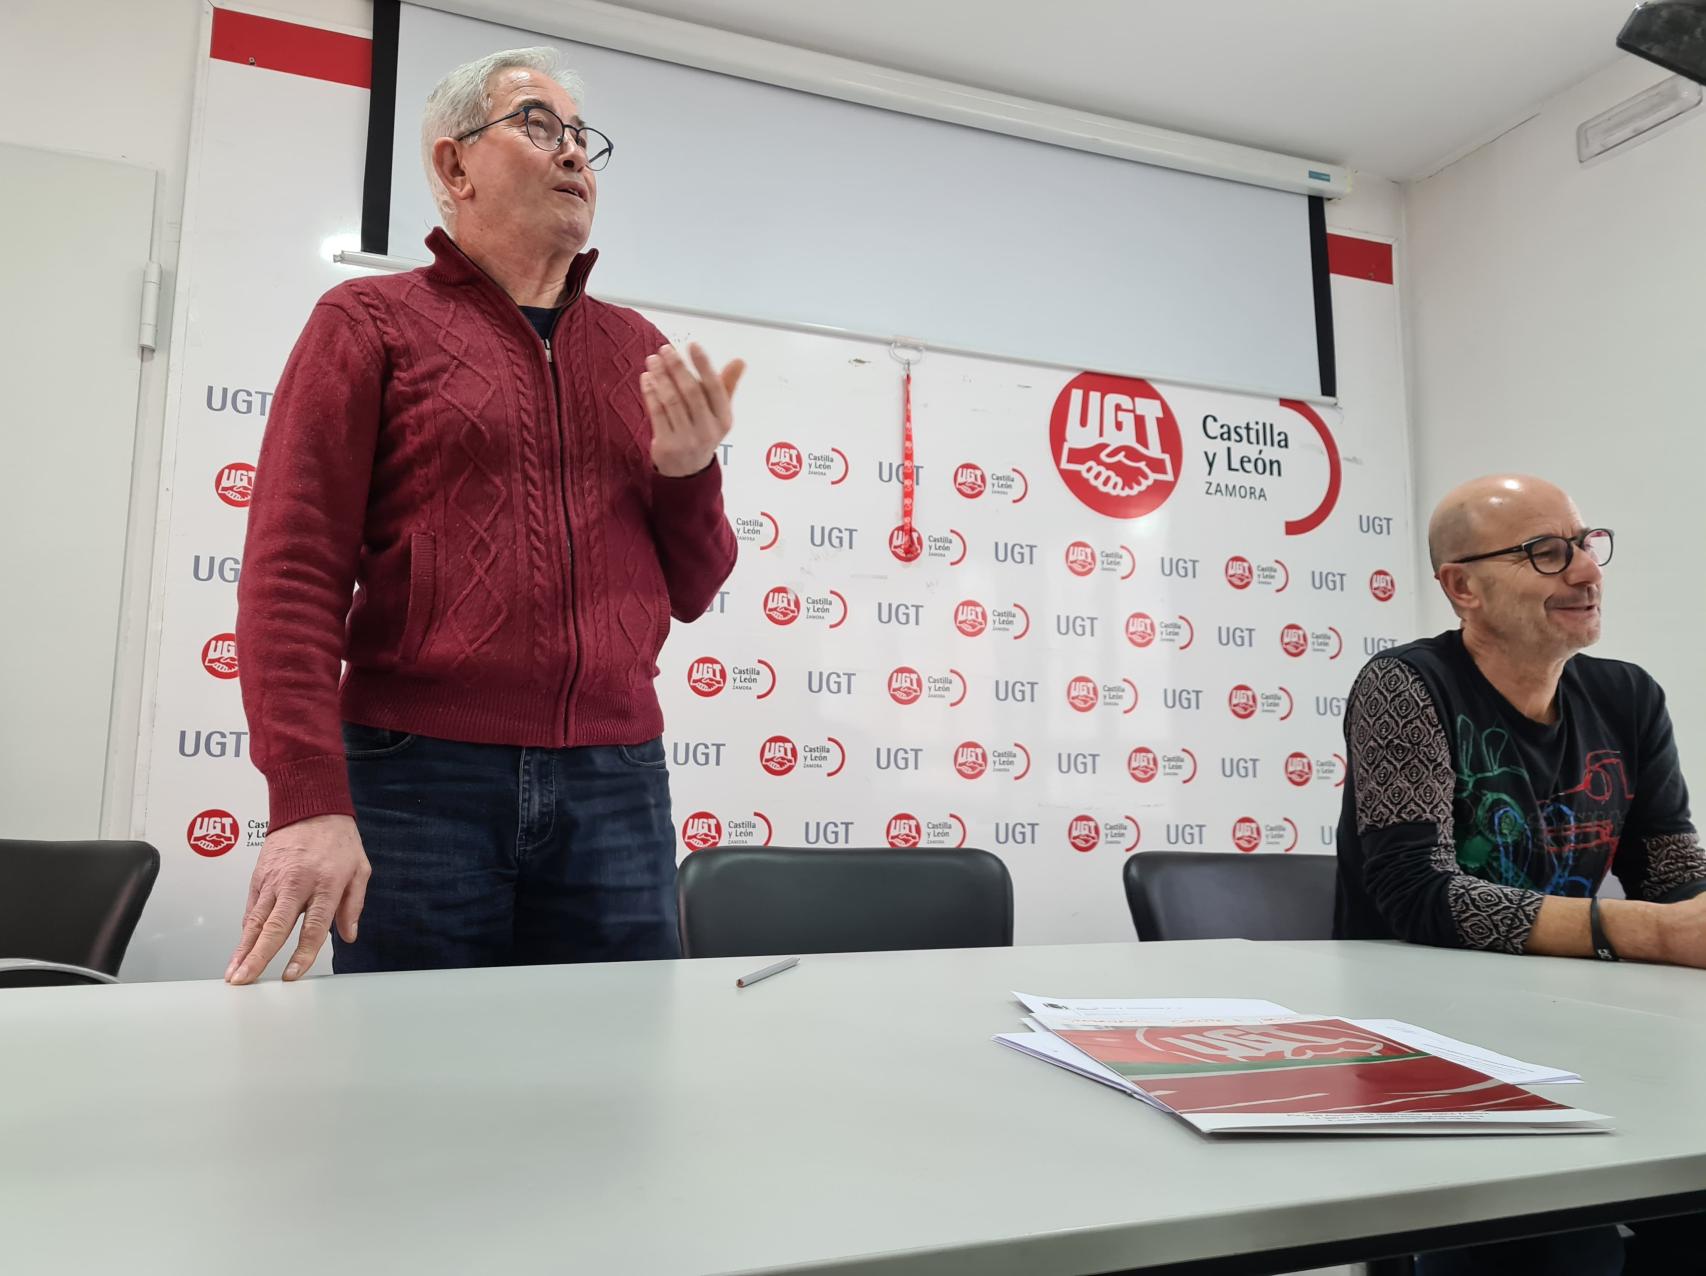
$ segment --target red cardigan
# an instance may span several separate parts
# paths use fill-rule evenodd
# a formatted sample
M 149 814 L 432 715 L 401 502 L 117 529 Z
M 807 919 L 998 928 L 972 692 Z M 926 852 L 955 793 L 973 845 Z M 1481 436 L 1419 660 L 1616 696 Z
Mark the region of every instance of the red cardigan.
M 466 742 L 549 747 L 640 743 L 662 732 L 654 662 L 671 622 L 702 615 L 733 568 L 737 546 L 723 510 L 719 467 L 682 480 L 656 475 L 650 460 L 651 426 L 637 386 L 643 362 L 667 340 L 638 313 L 582 295 L 596 252 L 578 256 L 567 279 L 570 299 L 547 350 L 516 304 L 440 230 L 427 239 L 435 263 L 404 274 L 353 280 L 331 290 L 317 304 L 285 367 L 270 413 L 257 466 L 238 593 L 237 636 L 253 760 L 268 780 L 272 829 L 325 812 L 352 814 L 339 719 Z

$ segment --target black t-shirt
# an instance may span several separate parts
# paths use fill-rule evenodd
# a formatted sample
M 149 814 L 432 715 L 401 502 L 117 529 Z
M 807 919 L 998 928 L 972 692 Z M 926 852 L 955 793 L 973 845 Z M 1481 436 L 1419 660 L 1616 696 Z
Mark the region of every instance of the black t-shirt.
M 1706 891 L 1706 859 L 1695 834 L 1663 692 L 1651 677 L 1634 664 L 1579 655 L 1567 662 L 1558 687 L 1556 723 L 1539 724 L 1516 710 L 1483 676 L 1456 630 L 1382 653 L 1362 669 L 1350 695 L 1344 724 L 1350 764 L 1337 838 L 1339 879 L 1335 934 L 1348 939 L 1396 938 L 1445 946 L 1522 952 L 1544 896 L 1593 896 L 1608 871 L 1616 872 L 1629 898 L 1668 901 Z
M 548 345 L 558 317 L 561 313 L 563 307 L 543 307 L 521 306 L 519 308 L 542 340 Z

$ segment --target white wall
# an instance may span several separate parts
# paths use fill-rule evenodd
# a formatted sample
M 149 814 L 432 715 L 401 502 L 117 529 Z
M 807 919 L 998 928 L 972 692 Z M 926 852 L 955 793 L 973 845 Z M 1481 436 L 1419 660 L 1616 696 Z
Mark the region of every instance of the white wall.
M 1354 177 L 1350 195 L 1327 203 L 1325 219 L 1329 230 L 1396 240 L 1402 239 L 1404 188 L 1391 180 L 1358 172 Z
M 1576 125 L 1665 77 L 1660 69 L 1630 57 L 1557 97 L 1524 125 L 1407 191 L 1406 210 L 1413 432 L 1418 526 L 1447 487 L 1472 474 L 1510 469 L 1537 472 L 1571 489 L 1587 520 L 1619 532 L 1617 557 L 1607 573 L 1605 654 L 1644 664 L 1667 688 L 1686 770 L 1696 796 L 1706 791 L 1706 665 L 1700 654 L 1706 595 L 1696 582 L 1703 541 L 1697 463 L 1706 457 L 1701 439 L 1703 340 L 1701 297 L 1706 288 L 1706 107 L 1646 144 L 1583 167 L 1575 158 Z M 1430 633 L 1455 623 L 1432 596 L 1423 608 Z
M 89 0 L 72 7 L 60 0 L 6 0 L 0 18 L 0 141 L 125 161 L 159 172 L 151 257 L 163 266 L 158 350 L 143 357 L 129 520 L 128 562 L 122 603 L 108 782 L 101 822 L 105 835 L 126 835 L 131 831 L 133 767 L 141 727 L 151 561 L 157 515 L 171 325 L 170 303 L 175 287 L 194 93 L 202 52 L 203 0 Z M 275 0 L 267 6 L 231 5 L 271 16 L 364 32 L 371 27 L 371 0 Z M 67 101 L 89 101 L 104 109 L 100 131 L 92 135 L 77 134 L 68 126 Z

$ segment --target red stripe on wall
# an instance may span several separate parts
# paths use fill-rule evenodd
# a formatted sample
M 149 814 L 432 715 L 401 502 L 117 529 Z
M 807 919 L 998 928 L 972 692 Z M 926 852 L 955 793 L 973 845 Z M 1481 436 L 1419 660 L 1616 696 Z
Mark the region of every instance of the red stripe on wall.
M 1391 244 L 1351 236 L 1329 233 L 1327 237 L 1328 245 L 1328 260 L 1330 273 L 1386 284 L 1394 283 L 1393 249 Z
M 372 43 L 371 39 L 221 8 L 214 8 L 210 54 L 212 58 L 368 89 L 371 85 Z

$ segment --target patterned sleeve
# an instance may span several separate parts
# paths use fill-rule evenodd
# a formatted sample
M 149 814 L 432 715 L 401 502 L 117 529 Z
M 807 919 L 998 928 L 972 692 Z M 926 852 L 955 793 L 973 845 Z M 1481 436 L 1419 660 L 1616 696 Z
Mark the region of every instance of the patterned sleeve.
M 1544 897 L 1537 893 L 1490 883 L 1458 871 L 1453 833 L 1454 766 L 1436 702 L 1419 675 L 1401 659 L 1372 661 L 1353 686 L 1347 713 L 1347 729 L 1366 891 L 1395 936 L 1412 942 L 1517 953 L 1522 952 Z
M 1664 835 L 1643 839 L 1646 856 L 1646 872 L 1638 888 L 1629 894 L 1634 898 L 1662 902 L 1677 902 L 1706 892 L 1706 854 L 1695 832 Z
M 1674 902 L 1706 892 L 1706 856 L 1690 818 L 1688 794 L 1664 695 L 1656 680 L 1638 670 L 1632 691 L 1641 715 L 1637 791 L 1612 865 L 1629 898 L 1658 902 Z

